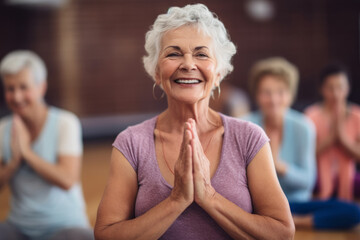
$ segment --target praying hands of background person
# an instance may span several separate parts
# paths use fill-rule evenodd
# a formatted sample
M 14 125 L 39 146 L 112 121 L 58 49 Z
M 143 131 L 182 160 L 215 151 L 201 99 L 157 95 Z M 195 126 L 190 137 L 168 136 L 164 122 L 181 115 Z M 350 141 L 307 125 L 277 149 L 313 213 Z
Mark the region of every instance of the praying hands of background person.
M 26 160 L 25 156 L 27 152 L 31 149 L 31 138 L 30 134 L 23 121 L 18 115 L 14 115 L 13 119 L 12 136 L 11 146 L 13 151 L 14 157 Z
M 349 154 L 356 157 L 360 157 L 360 151 L 358 150 L 359 144 L 359 138 L 358 136 L 355 142 L 351 139 L 346 129 L 346 122 L 348 118 L 349 112 L 345 104 L 338 104 L 333 107 L 332 111 L 330 112 L 329 117 L 330 118 L 328 131 L 329 131 L 328 137 L 321 142 L 319 144 L 317 148 L 317 154 L 325 150 L 329 147 L 335 145 L 345 150 Z

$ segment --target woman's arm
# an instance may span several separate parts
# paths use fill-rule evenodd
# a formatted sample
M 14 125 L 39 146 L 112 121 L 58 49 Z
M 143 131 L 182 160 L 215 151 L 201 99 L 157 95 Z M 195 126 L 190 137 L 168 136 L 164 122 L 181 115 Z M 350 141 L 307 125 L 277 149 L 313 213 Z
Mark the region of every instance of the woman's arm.
M 247 170 L 248 182 L 254 209 L 254 213 L 248 213 L 236 205 L 219 194 L 208 195 L 199 200 L 196 196 L 197 188 L 195 191 L 195 198 L 198 204 L 234 239 L 293 239 L 295 229 L 287 200 L 281 189 L 277 179 L 274 167 L 269 144 L 267 143 L 257 154 L 248 166 Z M 196 171 L 194 176 L 196 179 Z M 196 180 L 201 182 L 201 179 Z
M 312 124 L 309 124 L 301 126 L 297 126 L 296 132 L 294 132 L 292 145 L 294 146 L 294 149 L 287 149 L 295 152 L 298 154 L 287 156 L 295 159 L 287 159 L 286 163 L 288 163 L 286 172 L 282 175 L 278 175 L 279 179 L 285 183 L 290 189 L 307 189 L 310 191 L 312 191 L 315 182 L 316 174 L 316 162 L 315 155 L 316 157 L 315 148 L 316 142 L 315 130 Z
M 38 174 L 46 180 L 55 185 L 66 190 L 70 189 L 75 183 L 79 181 L 81 168 L 81 161 L 82 157 L 78 154 L 65 154 L 59 153 L 57 160 L 55 164 L 47 162 L 47 161 L 38 155 L 32 150 L 30 134 L 22 120 L 18 116 L 14 116 L 14 132 L 17 143 L 19 145 L 20 153 L 24 161 Z M 64 138 L 60 139 L 60 145 L 65 141 L 72 142 L 72 138 L 78 138 L 77 133 L 72 135 L 68 135 Z M 63 127 L 59 130 L 66 133 L 71 129 L 73 129 L 71 125 Z M 75 127 L 74 132 L 77 132 L 76 129 Z
M 11 158 L 10 160 L 6 165 L 1 158 L 2 154 L 0 154 L 0 189 L 10 180 L 19 167 L 21 163 L 21 156 L 20 147 L 18 143 L 17 136 L 14 126 L 11 130 Z M 3 130 L 1 127 L 0 132 L 0 136 L 3 137 Z M 2 143 L 1 142 L 0 147 L 2 147 Z
M 321 141 L 317 140 L 316 143 L 316 155 L 318 155 L 325 151 L 330 147 L 334 145 L 336 141 L 336 136 L 335 132 L 333 128 L 330 128 L 328 135 L 329 136 L 325 138 Z
M 74 184 L 78 182 L 80 177 L 81 163 L 81 157 L 75 156 L 58 156 L 56 164 L 49 163 L 33 152 L 31 148 L 23 153 L 24 159 L 34 171 L 46 180 L 51 183 L 65 190 L 69 190 Z
M 190 138 L 188 135 L 183 142 L 179 159 L 176 164 L 175 169 L 175 182 L 174 187 L 169 197 L 164 200 L 141 216 L 134 218 L 134 207 L 138 189 L 138 185 L 136 173 L 128 161 L 119 150 L 113 149 L 111 160 L 111 170 L 108 182 L 99 207 L 95 228 L 95 238 L 99 240 L 114 239 L 124 239 L 128 240 L 135 239 L 159 239 L 164 233 L 178 217 L 193 201 L 193 186 L 191 156 L 191 148 L 188 143 Z
M 342 127 L 338 134 L 339 136 L 339 142 L 343 149 L 350 155 L 355 159 L 358 161 L 360 161 L 360 136 L 357 137 L 356 141 L 351 141 L 347 135 L 346 131 L 344 131 L 344 127 L 343 129 Z
M 14 174 L 18 168 L 20 164 L 20 160 L 18 160 L 14 159 L 10 160 L 9 164 L 4 164 L 0 158 L 0 189 L 9 181 Z

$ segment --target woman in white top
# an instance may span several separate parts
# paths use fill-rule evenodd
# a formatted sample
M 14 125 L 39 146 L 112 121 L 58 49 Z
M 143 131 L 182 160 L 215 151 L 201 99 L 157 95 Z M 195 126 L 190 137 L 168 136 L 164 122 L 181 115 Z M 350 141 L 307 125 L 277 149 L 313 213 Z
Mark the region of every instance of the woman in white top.
M 0 73 L 3 81 L 5 100 L 12 113 L 0 121 L 0 188 L 9 183 L 11 191 L 11 208 L 6 222 L 0 223 L 0 239 L 92 239 L 93 235 L 88 222 L 80 182 L 80 177 L 82 150 L 81 127 L 78 118 L 72 113 L 49 106 L 45 103 L 44 98 L 47 86 L 46 79 L 46 69 L 44 63 L 35 53 L 28 51 L 14 51 L 5 56 L 0 65 Z

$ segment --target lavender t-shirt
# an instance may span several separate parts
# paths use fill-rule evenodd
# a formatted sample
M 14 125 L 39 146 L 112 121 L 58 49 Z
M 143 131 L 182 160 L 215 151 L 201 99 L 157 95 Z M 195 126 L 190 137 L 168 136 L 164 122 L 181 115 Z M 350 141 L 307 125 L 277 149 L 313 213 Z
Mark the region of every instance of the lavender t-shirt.
M 224 129 L 223 142 L 220 160 L 217 170 L 211 180 L 212 185 L 217 192 L 249 213 L 253 211 L 251 196 L 248 187 L 247 176 L 246 172 L 247 166 L 265 143 L 269 140 L 261 128 L 249 122 L 229 117 L 221 114 Z M 155 117 L 137 125 L 129 127 L 118 135 L 113 145 L 116 148 L 122 153 L 129 162 L 137 174 L 138 184 L 138 192 L 135 207 L 135 217 L 140 216 L 165 199 L 170 195 L 172 188 L 162 176 L 157 162 L 155 148 L 154 133 L 157 117 Z M 195 203 L 193 203 L 185 210 L 164 234 L 160 239 L 232 239 L 204 210 Z

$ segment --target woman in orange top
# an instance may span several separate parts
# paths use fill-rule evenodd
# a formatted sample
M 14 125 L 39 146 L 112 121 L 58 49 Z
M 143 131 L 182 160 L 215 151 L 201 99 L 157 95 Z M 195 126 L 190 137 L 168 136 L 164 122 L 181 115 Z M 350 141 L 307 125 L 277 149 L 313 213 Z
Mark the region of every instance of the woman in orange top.
M 330 198 L 336 194 L 339 199 L 352 201 L 354 193 L 355 163 L 355 159 L 360 159 L 360 107 L 354 104 L 348 102 L 347 98 L 350 90 L 348 73 L 342 66 L 334 65 L 330 65 L 323 70 L 321 77 L 321 93 L 323 101 L 314 105 L 309 107 L 306 111 L 306 115 L 312 119 L 316 127 L 317 135 L 317 145 L 316 150 L 318 166 L 319 198 L 324 199 Z

